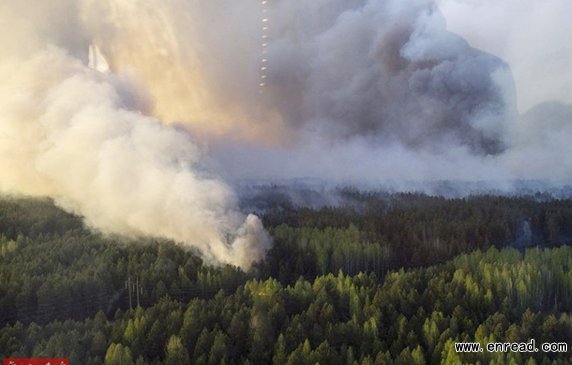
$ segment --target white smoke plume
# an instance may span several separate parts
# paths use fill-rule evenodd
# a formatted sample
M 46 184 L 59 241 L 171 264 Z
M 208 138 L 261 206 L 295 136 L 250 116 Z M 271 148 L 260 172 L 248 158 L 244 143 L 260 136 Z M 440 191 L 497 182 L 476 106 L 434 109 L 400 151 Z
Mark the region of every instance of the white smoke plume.
M 245 217 L 237 211 L 234 194 L 228 186 L 208 172 L 201 155 L 201 151 L 184 130 L 161 125 L 158 120 L 145 115 L 150 109 L 150 103 L 136 82 L 125 76 L 101 73 L 86 66 L 90 38 L 80 25 L 75 1 L 41 2 L 4 2 L 0 7 L 0 48 L 4 51 L 0 63 L 0 185 L 2 191 L 29 195 L 52 196 L 60 206 L 84 216 L 88 224 L 103 231 L 131 235 L 144 235 L 165 237 L 196 247 L 208 260 L 234 264 L 248 269 L 252 262 L 262 258 L 268 243 L 268 237 L 256 216 Z

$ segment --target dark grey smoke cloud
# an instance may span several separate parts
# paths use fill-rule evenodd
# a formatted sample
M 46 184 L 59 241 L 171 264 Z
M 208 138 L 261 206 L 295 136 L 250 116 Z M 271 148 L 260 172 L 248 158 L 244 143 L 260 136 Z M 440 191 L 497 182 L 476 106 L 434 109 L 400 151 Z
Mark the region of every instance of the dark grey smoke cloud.
M 89 31 L 110 63 L 113 72 L 134 72 L 154 99 L 154 114 L 167 123 L 176 121 L 185 123 L 192 132 L 213 136 L 277 145 L 304 143 L 307 133 L 319 134 L 335 143 L 356 137 L 370 139 L 374 144 L 399 142 L 410 148 L 422 150 L 442 150 L 452 144 L 465 146 L 479 155 L 498 154 L 506 148 L 506 134 L 515 110 L 512 80 L 508 67 L 500 59 L 471 47 L 460 37 L 446 30 L 445 20 L 433 0 L 315 0 L 309 1 L 267 0 L 264 14 L 260 1 L 217 0 L 213 2 L 176 0 L 158 1 L 86 0 L 90 15 L 86 22 Z M 259 94 L 260 68 L 264 66 L 264 92 Z
M 478 154 L 496 154 L 504 150 L 507 121 L 512 120 L 515 109 L 508 66 L 498 58 L 470 47 L 461 37 L 447 31 L 444 19 L 431 0 L 408 1 L 319 1 L 315 2 L 283 1 L 271 2 L 269 19 L 272 29 L 268 54 L 269 74 L 265 98 L 268 106 L 278 107 L 291 126 L 299 126 L 338 138 L 363 137 L 381 142 L 398 141 L 410 147 L 442 148 L 443 143 L 465 145 Z
M 565 0 L 543 3 L 513 0 L 482 7 L 476 0 L 340 1 L 298 1 L 279 0 L 272 2 L 269 18 L 272 32 L 268 49 L 269 76 L 265 91 L 258 103 L 265 109 L 276 109 L 283 116 L 288 129 L 299 132 L 291 145 L 278 147 L 255 143 L 218 141 L 210 146 L 225 175 L 231 178 L 287 180 L 293 178 L 315 177 L 354 183 L 360 181 L 431 181 L 442 180 L 489 181 L 503 191 L 512 189 L 512 181 L 520 179 L 551 180 L 556 183 L 569 181 L 572 176 L 572 138 L 570 104 L 549 102 L 569 100 L 566 86 L 572 74 L 562 63 L 572 59 L 572 48 L 555 41 L 559 34 L 571 35 L 572 28 L 564 19 L 571 5 Z M 471 47 L 464 39 L 447 29 L 451 22 L 476 44 L 509 58 L 510 64 L 491 54 Z M 491 33 L 484 23 L 499 31 L 510 29 L 509 35 Z M 542 102 L 527 113 L 530 101 Z M 445 21 L 441 9 L 454 18 Z M 472 18 L 473 7 L 481 22 Z M 544 64 L 556 66 L 542 72 Z M 513 69 L 518 72 L 515 84 Z

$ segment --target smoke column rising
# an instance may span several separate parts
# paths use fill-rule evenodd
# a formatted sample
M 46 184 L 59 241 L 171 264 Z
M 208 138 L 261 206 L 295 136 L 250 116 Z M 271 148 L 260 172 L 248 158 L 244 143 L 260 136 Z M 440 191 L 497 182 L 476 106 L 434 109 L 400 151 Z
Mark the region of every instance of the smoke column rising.
M 256 216 L 245 217 L 237 211 L 233 192 L 225 183 L 210 174 L 202 162 L 201 152 L 184 130 L 161 125 L 158 120 L 145 115 L 151 107 L 147 97 L 140 92 L 140 86 L 128 77 L 101 73 L 87 67 L 85 57 L 89 48 L 89 40 L 68 9 L 75 9 L 74 2 L 60 1 L 55 3 L 36 2 L 2 3 L 0 10 L 1 47 L 4 53 L 0 61 L 0 163 L 0 186 L 3 191 L 53 197 L 60 206 L 84 216 L 89 225 L 103 231 L 131 235 L 145 235 L 166 237 L 195 247 L 209 260 L 235 264 L 247 269 L 253 261 L 262 258 L 268 245 L 268 237 Z

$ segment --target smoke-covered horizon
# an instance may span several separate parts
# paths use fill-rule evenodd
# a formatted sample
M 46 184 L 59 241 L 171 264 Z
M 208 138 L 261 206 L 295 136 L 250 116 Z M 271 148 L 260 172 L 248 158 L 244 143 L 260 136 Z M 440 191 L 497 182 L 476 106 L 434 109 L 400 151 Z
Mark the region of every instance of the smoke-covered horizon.
M 230 182 L 241 179 L 316 177 L 333 181 L 433 181 L 437 180 L 498 181 L 501 185 L 512 179 L 569 180 L 572 175 L 572 101 L 565 92 L 571 81 L 567 60 L 572 61 L 572 49 L 563 46 L 558 53 L 539 54 L 557 34 L 572 34 L 563 16 L 569 5 L 561 1 L 530 7 L 510 1 L 515 11 L 496 5 L 485 8 L 475 2 L 450 0 L 338 0 L 198 1 L 176 0 L 26 0 L 0 3 L 0 77 L 0 192 L 53 197 L 57 204 L 84 217 L 88 225 L 104 232 L 165 237 L 196 247 L 207 259 L 246 267 L 263 256 L 270 239 L 256 216 L 242 214 Z M 491 28 L 482 38 L 470 15 L 473 8 Z M 536 76 L 526 72 L 539 70 L 541 64 L 559 68 Z M 493 30 L 511 29 L 507 36 L 494 37 Z M 523 35 L 516 36 L 511 23 L 522 25 Z M 536 20 L 535 27 L 525 27 L 527 20 Z M 524 35 L 529 37 L 528 50 L 523 44 Z M 547 9 L 547 15 L 539 16 L 538 9 Z

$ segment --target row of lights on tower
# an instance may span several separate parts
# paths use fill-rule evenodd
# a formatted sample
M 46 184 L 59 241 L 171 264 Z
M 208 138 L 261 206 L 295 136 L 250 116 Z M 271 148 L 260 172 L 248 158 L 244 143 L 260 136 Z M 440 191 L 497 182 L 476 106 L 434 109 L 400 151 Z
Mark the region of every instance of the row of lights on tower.
M 261 51 L 260 74 L 259 87 L 261 93 L 266 83 L 268 66 L 267 63 L 268 59 L 267 58 L 268 34 L 268 21 L 269 23 L 268 14 L 268 0 L 261 0 L 262 15 L 261 32 Z

